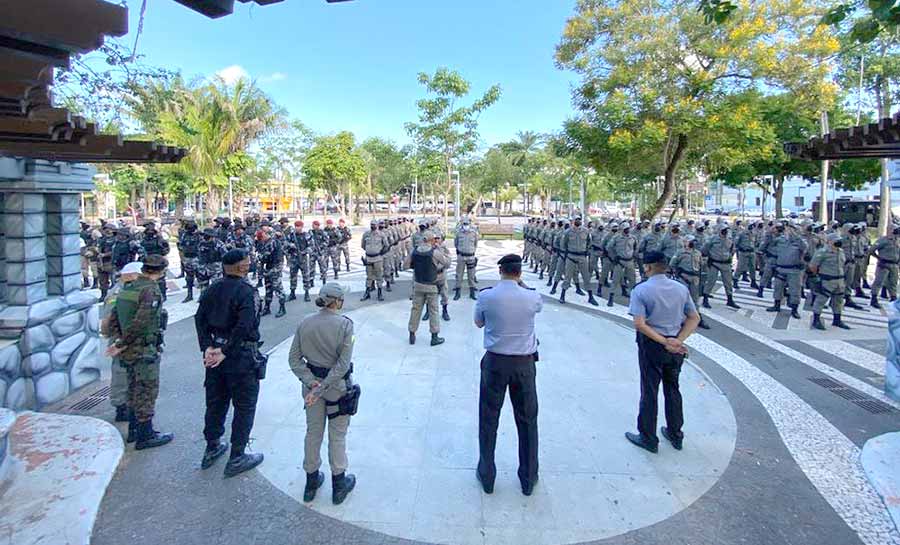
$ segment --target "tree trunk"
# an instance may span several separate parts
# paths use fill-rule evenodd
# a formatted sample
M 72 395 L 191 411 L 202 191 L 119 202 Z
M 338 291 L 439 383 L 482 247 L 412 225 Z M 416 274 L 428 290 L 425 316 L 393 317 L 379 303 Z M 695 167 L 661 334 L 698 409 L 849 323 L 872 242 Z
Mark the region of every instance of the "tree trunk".
M 775 205 L 775 215 L 776 219 L 783 219 L 782 207 L 784 187 L 784 174 L 777 174 L 773 179 L 773 189 Z
M 881 163 L 880 194 L 879 201 L 878 236 L 885 236 L 891 223 L 891 190 L 889 182 L 890 177 L 888 164 L 888 159 L 882 158 Z M 876 89 L 878 113 L 879 119 L 890 116 L 891 102 L 890 82 L 880 76 L 876 80 Z M 885 54 L 885 48 L 882 44 L 882 58 Z
M 675 173 L 686 149 L 688 140 L 686 135 L 680 133 L 677 137 L 675 148 L 667 162 L 665 172 L 662 192 L 653 204 L 651 209 L 646 211 L 644 219 L 653 220 L 666 205 L 670 203 L 675 193 Z

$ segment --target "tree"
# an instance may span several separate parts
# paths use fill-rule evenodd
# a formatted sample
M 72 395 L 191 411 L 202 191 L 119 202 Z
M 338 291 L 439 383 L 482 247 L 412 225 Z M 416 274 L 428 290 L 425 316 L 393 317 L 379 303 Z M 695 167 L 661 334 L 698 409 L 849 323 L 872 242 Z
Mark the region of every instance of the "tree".
M 500 149 L 509 156 L 512 163 L 518 170 L 516 184 L 522 184 L 522 196 L 526 203 L 526 214 L 530 207 L 528 187 L 528 182 L 534 175 L 538 166 L 536 157 L 540 150 L 544 137 L 532 131 L 519 131 L 515 140 L 501 144 Z
M 304 176 L 303 183 L 310 191 L 323 191 L 327 193 L 331 200 L 338 201 L 338 197 L 346 195 L 352 189 L 352 185 L 362 181 L 366 178 L 366 170 L 363 158 L 356 149 L 355 140 L 353 133 L 345 131 L 333 136 L 319 137 L 308 153 L 305 161 L 302 166 L 302 171 Z M 343 202 L 340 202 L 341 213 L 344 209 Z
M 654 202 L 641 215 L 651 218 L 672 202 L 678 177 L 700 169 L 717 172 L 772 154 L 770 137 L 760 123 L 752 91 L 786 88 L 802 90 L 806 103 L 815 106 L 832 104 L 835 90 L 825 79 L 829 67 L 818 62 L 823 54 L 836 52 L 838 44 L 816 25 L 820 15 L 801 2 L 761 1 L 738 5 L 721 25 L 705 25 L 702 14 L 691 5 L 660 0 L 635 0 L 630 2 L 604 1 L 580 3 L 563 34 L 556 56 L 558 65 L 580 74 L 583 80 L 573 95 L 580 116 L 566 124 L 566 133 L 597 172 L 618 180 L 662 180 L 662 188 Z
M 463 157 L 476 149 L 478 136 L 477 127 L 480 114 L 499 100 L 501 93 L 500 87 L 496 85 L 492 86 L 479 98 L 467 106 L 458 104 L 470 93 L 471 85 L 458 72 L 445 68 L 439 68 L 432 76 L 422 72 L 418 76 L 418 81 L 425 87 L 428 94 L 434 96 L 418 100 L 419 117 L 418 122 L 405 124 L 407 131 L 419 147 L 439 154 L 442 158 L 446 177 L 446 184 L 442 191 L 444 198 L 444 215 L 447 216 L 447 197 L 452 186 L 454 164 Z

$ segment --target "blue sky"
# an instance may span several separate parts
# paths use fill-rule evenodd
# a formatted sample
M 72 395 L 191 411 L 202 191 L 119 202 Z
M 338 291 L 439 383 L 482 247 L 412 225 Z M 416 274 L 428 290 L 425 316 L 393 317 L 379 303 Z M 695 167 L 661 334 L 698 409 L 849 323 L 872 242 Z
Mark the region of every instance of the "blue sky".
M 424 94 L 415 77 L 444 65 L 459 71 L 472 82 L 473 96 L 497 82 L 504 89 L 501 101 L 482 116 L 480 131 L 485 146 L 513 138 L 518 130 L 555 131 L 571 113 L 570 87 L 576 76 L 555 68 L 552 57 L 567 17 L 574 11 L 574 0 L 358 0 L 344 4 L 326 4 L 325 0 L 289 0 L 265 7 L 236 2 L 234 15 L 212 21 L 170 0 L 150 0 L 138 49 L 150 64 L 181 70 L 186 77 L 207 76 L 225 69 L 232 75 L 245 72 L 294 117 L 321 133 L 351 130 L 359 137 L 383 136 L 402 144 L 408 141 L 403 124 L 416 118 L 415 101 Z M 131 24 L 130 44 L 138 25 L 139 0 L 129 0 Z

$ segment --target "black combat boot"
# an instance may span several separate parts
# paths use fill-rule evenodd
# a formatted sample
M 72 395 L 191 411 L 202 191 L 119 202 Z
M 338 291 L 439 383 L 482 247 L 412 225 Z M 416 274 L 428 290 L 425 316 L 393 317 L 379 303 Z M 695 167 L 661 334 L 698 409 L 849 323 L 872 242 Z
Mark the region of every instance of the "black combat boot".
M 451 318 L 448 311 L 448 304 L 447 306 L 446 304 L 442 306 L 442 319 L 445 321 L 449 321 L 452 319 Z
M 356 483 L 356 477 L 351 474 L 342 473 L 341 475 L 332 475 L 332 502 L 334 505 L 338 505 L 342 503 L 353 489 Z
M 285 301 L 284 303 L 283 301 L 279 303 L 279 309 L 277 313 L 275 314 L 275 318 L 280 318 L 286 315 Z
M 320 471 L 313 473 L 307 473 L 303 500 L 308 503 L 314 500 L 318 489 L 324 484 L 325 479 L 324 474 Z
M 436 346 L 444 343 L 445 339 L 441 337 L 440 337 L 438 333 L 432 333 L 431 336 L 431 343 L 430 341 L 431 346 Z
M 543 280 L 544 278 L 544 272 L 542 268 L 540 271 L 539 278 L 539 280 Z
M 700 329 L 709 330 L 710 326 L 705 322 L 701 314 L 700 319 L 698 326 Z
M 548 278 L 547 287 L 550 287 L 552 284 L 553 286 L 553 275 L 548 272 Z
M 377 291 L 377 301 L 382 302 L 380 301 L 384 301 L 383 293 L 381 288 L 378 288 Z
M 791 305 L 791 317 L 795 319 L 801 319 L 801 317 L 798 311 L 798 305 Z
M 882 307 L 878 300 L 877 295 L 876 293 L 873 293 L 870 302 L 870 306 L 881 311 Z
M 780 312 L 781 310 L 781 300 L 775 300 L 773 306 L 765 309 L 768 312 Z
M 183 301 L 182 302 L 184 303 L 192 301 L 194 299 L 193 294 L 193 286 L 188 286 L 187 289 L 187 295 Z
M 335 280 L 339 279 L 339 275 L 337 270 L 335 270 L 334 273 L 334 278 Z
M 366 287 L 364 295 L 361 299 L 360 302 L 368 300 L 372 299 L 371 298 L 371 294 L 372 290 L 370 287 Z M 306 293 L 308 296 L 308 291 Z
M 552 286 L 552 288 L 550 292 L 550 295 L 555 295 L 557 291 L 558 283 L 559 282 L 554 282 Z
M 136 417 L 133 412 L 134 411 L 128 410 L 128 429 L 126 439 L 126 443 L 134 443 L 137 438 L 137 421 Z
M 824 331 L 826 329 L 821 320 L 821 314 L 813 314 L 811 325 L 811 329 L 815 329 Z
M 309 292 L 308 290 L 304 290 L 304 302 L 310 302 L 311 299 L 310 298 Z
M 264 316 L 272 314 L 271 313 L 271 302 L 267 301 L 264 306 L 263 310 L 260 314 L 260 316 Z
M 585 295 L 584 291 L 581 288 L 579 283 L 576 283 L 576 294 L 581 296 Z
M 562 289 L 559 301 L 561 304 L 565 304 L 567 302 L 566 301 L 565 297 L 567 289 Z M 551 292 L 551 294 L 553 293 L 555 292 Z
M 841 318 L 841 314 L 835 314 L 833 318 L 833 320 L 832 325 L 841 329 L 848 330 L 852 329 L 844 323 Z
M 709 302 L 708 295 L 703 295 L 702 306 L 704 308 L 710 309 L 712 308 Z
M 588 296 L 588 303 L 594 306 L 599 306 L 599 304 L 594 297 L 592 290 L 588 290 L 587 292 Z
M 739 281 L 737 277 L 735 276 L 733 279 L 733 288 L 735 289 L 739 289 Z
M 626 287 L 623 285 L 624 286 L 620 286 L 621 296 L 626 298 L 629 297 Z
M 461 288 L 457 287 L 454 292 L 454 295 L 453 300 L 455 301 L 460 299 L 461 295 Z
M 748 274 L 746 272 L 741 275 L 741 281 L 747 282 L 750 281 Z
M 135 450 L 140 450 L 158 447 L 167 444 L 173 440 L 174 435 L 169 433 L 161 433 L 153 429 L 152 420 L 137 423 L 137 435 L 135 445 Z
M 727 306 L 734 309 L 741 309 L 741 307 L 735 303 L 735 302 L 732 295 L 728 295 L 727 298 L 726 306 Z
M 108 291 L 108 289 L 106 288 L 101 287 L 100 289 L 101 291 L 100 297 L 100 301 L 104 301 L 106 299 Z
M 472 300 L 477 300 L 477 293 L 475 288 L 470 287 L 469 292 L 469 298 Z
M 346 263 L 345 270 L 346 272 L 350 272 L 350 267 L 349 263 L 350 262 Z
M 862 288 L 865 289 L 870 289 L 870 285 L 866 277 L 864 277 L 862 281 Z
M 212 441 L 208 443 L 201 461 L 201 469 L 207 469 L 213 465 L 215 461 L 226 453 L 228 449 L 227 445 L 223 444 L 218 441 Z
M 93 280 L 93 282 L 91 288 L 93 289 L 97 289 L 99 284 L 98 281 L 99 280 L 95 277 Z
M 888 297 L 888 295 L 887 288 L 882 286 L 880 296 L 883 299 L 887 299 Z
M 750 281 L 750 288 L 753 289 L 759 290 L 759 285 L 755 279 L 754 279 Z
M 385 290 L 388 292 L 392 292 L 391 282 L 389 281 L 388 280 L 385 284 Z
M 295 289 L 291 289 L 289 295 L 287 299 L 288 301 L 292 301 L 296 300 L 296 291 Z
M 185 272 L 183 268 L 180 271 L 179 275 L 175 278 L 177 279 L 184 278 L 185 276 Z
M 237 448 L 233 446 L 229 461 L 226 465 L 223 475 L 227 478 L 233 477 L 239 474 L 250 470 L 261 464 L 265 456 L 261 453 L 244 453 L 244 447 Z
M 425 313 L 424 311 L 422 322 L 427 321 L 430 319 L 430 314 L 428 309 L 426 305 Z
M 855 289 L 854 295 L 855 297 L 864 298 L 866 297 L 864 293 L 861 288 L 857 286 Z
M 757 288 L 757 292 L 756 296 L 759 298 L 763 298 L 763 288 L 760 284 Z
M 410 345 L 414 345 L 416 341 L 416 336 L 415 332 L 409 332 L 409 343 Z
M 116 422 L 129 422 L 129 413 L 126 404 L 116 405 L 115 419 L 113 420 Z
M 88 276 L 83 276 L 83 281 L 82 285 L 83 289 L 87 289 L 89 287 L 90 283 Z
M 614 305 L 614 293 L 611 289 L 610 291 L 607 302 L 607 307 L 613 307 Z
M 845 297 L 845 306 L 852 309 L 861 310 L 862 308 L 861 306 L 855 303 L 849 295 L 848 295 L 846 296 Z

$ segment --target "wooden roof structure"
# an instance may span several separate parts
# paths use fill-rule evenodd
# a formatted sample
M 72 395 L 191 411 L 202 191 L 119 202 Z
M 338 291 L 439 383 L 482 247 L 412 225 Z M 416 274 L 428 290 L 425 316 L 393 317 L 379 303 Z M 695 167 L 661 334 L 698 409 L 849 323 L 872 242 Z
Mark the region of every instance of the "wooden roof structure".
M 193 10 L 203 14 L 211 18 L 217 18 L 232 14 L 234 8 L 235 0 L 174 0 L 177 2 Z M 238 0 L 243 3 L 248 3 L 252 2 L 263 6 L 282 2 L 284 0 Z M 353 0 L 325 0 L 329 3 L 336 3 L 349 1 Z
M 128 30 L 127 8 L 101 0 L 0 0 L 0 87 L 0 156 L 13 156 L 73 162 L 173 163 L 185 158 L 186 150 L 150 142 L 125 140 L 120 136 L 98 134 L 97 127 L 64 108 L 54 107 L 51 92 L 55 68 L 69 68 L 70 55 L 87 53 L 101 46 L 106 36 L 122 37 Z
M 786 143 L 783 147 L 786 153 L 796 158 L 813 161 L 867 158 L 900 158 L 900 112 L 892 117 L 884 118 L 875 123 L 870 123 L 848 128 L 837 129 L 821 137 L 814 137 L 803 143 Z

